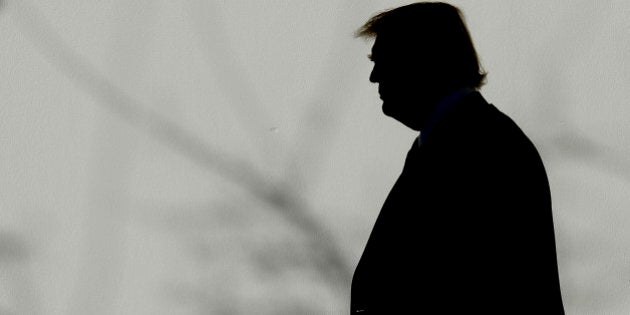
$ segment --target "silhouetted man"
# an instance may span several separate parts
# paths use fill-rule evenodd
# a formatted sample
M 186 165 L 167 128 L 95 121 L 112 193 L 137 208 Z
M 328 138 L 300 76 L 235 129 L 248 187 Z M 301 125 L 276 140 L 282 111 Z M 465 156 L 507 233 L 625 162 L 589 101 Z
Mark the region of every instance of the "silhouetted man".
M 445 3 L 417 3 L 375 15 L 356 33 L 360 37 L 375 37 L 371 55 L 374 66 L 369 81 L 377 83 L 384 113 L 420 133 L 409 151 L 401 174 L 388 196 L 376 221 L 353 277 L 351 303 L 351 314 L 564 314 L 559 282 L 549 186 L 542 160 L 533 144 L 513 121 L 484 99 L 478 91 L 486 78 L 459 9 Z

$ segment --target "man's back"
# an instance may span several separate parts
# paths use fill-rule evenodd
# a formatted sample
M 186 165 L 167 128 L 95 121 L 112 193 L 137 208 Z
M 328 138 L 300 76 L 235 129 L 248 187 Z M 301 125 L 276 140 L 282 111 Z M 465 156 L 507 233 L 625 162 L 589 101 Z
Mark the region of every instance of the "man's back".
M 352 287 L 352 311 L 367 314 L 401 311 L 417 314 L 436 309 L 433 313 L 479 312 L 485 314 L 541 313 L 550 314 L 563 314 L 557 267 L 549 187 L 543 164 L 534 146 L 513 121 L 484 100 L 478 92 L 473 92 L 456 103 L 435 127 L 428 138 L 419 146 L 415 142 L 407 157 L 404 168 L 383 206 L 354 275 Z

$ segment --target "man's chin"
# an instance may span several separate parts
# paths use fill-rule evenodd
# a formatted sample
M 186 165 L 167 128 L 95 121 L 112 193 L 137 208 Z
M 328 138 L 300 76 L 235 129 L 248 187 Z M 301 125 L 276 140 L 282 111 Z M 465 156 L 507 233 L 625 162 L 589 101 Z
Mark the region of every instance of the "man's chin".
M 411 113 L 406 113 L 394 110 L 392 106 L 388 106 L 388 103 L 384 101 L 382 106 L 382 110 L 385 115 L 394 119 L 398 121 L 408 127 L 417 131 L 420 131 L 415 115 Z
M 391 117 L 392 117 L 392 114 L 386 101 L 383 101 L 381 108 L 384 115 Z
M 392 101 L 383 101 L 382 106 L 382 110 L 383 114 L 390 117 L 399 120 L 397 119 L 403 115 L 403 114 L 400 110 L 401 107 L 400 104 L 392 104 Z

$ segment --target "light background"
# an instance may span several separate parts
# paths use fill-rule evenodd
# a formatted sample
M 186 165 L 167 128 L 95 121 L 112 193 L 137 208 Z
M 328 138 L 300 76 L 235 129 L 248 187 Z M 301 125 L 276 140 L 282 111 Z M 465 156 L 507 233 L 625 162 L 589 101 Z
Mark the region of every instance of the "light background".
M 53 0 L 3 0 L 0 15 L 0 314 L 347 314 L 350 278 L 384 198 L 400 171 L 414 133 L 381 114 L 376 87 L 368 82 L 370 43 L 352 37 L 353 31 L 375 12 L 411 2 L 407 1 L 355 1 Z M 483 95 L 517 122 L 538 147 L 547 168 L 552 190 L 561 286 L 567 314 L 628 314 L 630 310 L 630 143 L 629 132 L 630 66 L 630 1 L 546 1 L 464 0 L 449 2 L 462 8 L 483 64 L 489 74 Z

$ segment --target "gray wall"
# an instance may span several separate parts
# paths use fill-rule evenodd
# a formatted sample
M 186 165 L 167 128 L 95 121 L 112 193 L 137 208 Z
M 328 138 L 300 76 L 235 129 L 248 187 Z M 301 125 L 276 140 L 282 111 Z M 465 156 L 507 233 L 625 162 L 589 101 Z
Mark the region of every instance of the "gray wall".
M 167 1 L 3 0 L 0 15 L 0 314 L 345 314 L 348 310 L 349 279 L 382 203 L 401 167 L 415 133 L 381 114 L 376 88 L 368 82 L 370 42 L 352 38 L 352 32 L 373 13 L 410 1 Z M 452 1 L 462 9 L 489 77 L 483 95 L 517 122 L 538 146 L 546 165 L 552 189 L 561 282 L 567 314 L 627 314 L 630 310 L 630 211 L 629 109 L 630 89 L 630 4 L 626 1 L 461 1 Z

